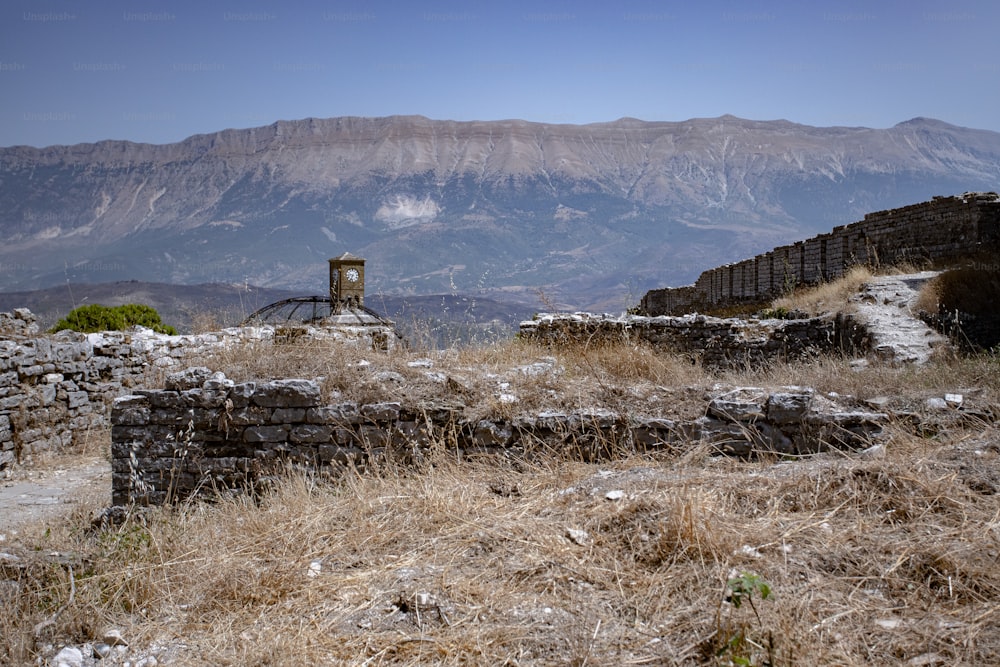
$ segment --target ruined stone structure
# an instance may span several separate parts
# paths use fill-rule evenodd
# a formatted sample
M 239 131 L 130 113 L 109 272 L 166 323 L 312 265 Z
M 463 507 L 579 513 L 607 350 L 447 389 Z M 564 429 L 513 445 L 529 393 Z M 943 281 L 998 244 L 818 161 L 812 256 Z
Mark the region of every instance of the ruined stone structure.
M 66 332 L 50 336 L 39 336 L 33 326 L 34 316 L 22 309 L 14 313 L 25 326 L 5 330 L 5 340 L 0 340 L 0 472 L 24 457 L 37 452 L 59 449 L 85 438 L 92 429 L 106 424 L 111 401 L 141 376 L 148 361 L 137 355 L 127 337 L 90 337 Z
M 270 345 L 309 339 L 340 341 L 344 343 L 384 349 L 390 329 L 363 324 L 330 328 L 304 326 L 292 327 L 244 327 L 197 335 L 169 336 L 138 327 L 132 331 L 86 334 L 64 331 L 53 335 L 39 334 L 33 313 L 23 308 L 10 313 L 0 313 L 0 474 L 14 463 L 37 452 L 54 451 L 87 437 L 92 429 L 107 426 L 112 399 L 145 382 L 148 373 L 186 367 L 190 361 L 238 345 Z
M 628 451 L 677 450 L 705 440 L 724 453 L 744 456 L 761 450 L 787 454 L 813 453 L 830 447 L 855 448 L 871 445 L 887 420 L 886 415 L 839 404 L 806 388 L 790 387 L 771 392 L 756 388 L 717 388 L 706 395 L 706 416 L 686 421 L 618 414 L 600 409 L 571 413 L 547 412 L 510 419 L 468 420 L 461 415 L 461 406 L 345 403 L 325 404 L 318 383 L 299 379 L 236 383 L 206 368 L 192 368 L 168 377 L 165 390 L 140 390 L 116 400 L 112 411 L 113 503 L 165 503 L 197 494 L 251 488 L 294 463 L 322 473 L 351 464 L 363 469 L 385 459 L 405 464 L 418 463 L 431 447 L 444 447 L 461 457 L 486 454 L 528 456 L 537 450 L 563 452 L 569 457 L 596 459 Z
M 649 343 L 659 348 L 689 355 L 707 367 L 718 368 L 741 368 L 771 361 L 801 359 L 836 350 L 850 351 L 863 350 L 866 346 L 866 330 L 848 317 L 838 316 L 793 320 L 768 319 L 762 320 L 724 319 L 699 315 L 649 317 L 632 315 L 617 316 L 577 313 L 573 314 L 542 314 L 520 324 L 520 337 L 552 343 L 590 343 L 628 338 Z
M 641 311 L 647 315 L 675 315 L 735 305 L 765 303 L 797 286 L 815 284 L 840 278 L 853 265 L 889 266 L 900 263 L 944 265 L 974 257 L 1000 252 L 1000 196 L 991 192 L 936 198 L 928 202 L 867 214 L 862 221 L 834 228 L 831 232 L 773 250 L 750 259 L 706 271 L 690 286 L 652 290 L 641 300 Z

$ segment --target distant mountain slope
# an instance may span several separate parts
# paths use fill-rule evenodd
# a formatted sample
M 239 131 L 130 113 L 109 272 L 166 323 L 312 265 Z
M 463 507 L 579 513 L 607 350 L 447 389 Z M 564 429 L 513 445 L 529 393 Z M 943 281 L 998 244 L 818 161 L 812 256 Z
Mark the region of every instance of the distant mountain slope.
M 155 308 L 165 323 L 175 326 L 182 333 L 234 326 L 262 307 L 291 297 L 313 295 L 246 285 L 211 284 L 177 285 L 132 280 L 98 284 L 67 284 L 40 290 L 0 293 L 0 312 L 26 307 L 35 313 L 40 329 L 48 329 L 75 307 L 95 303 L 111 306 L 133 303 L 147 304 Z M 390 296 L 375 293 L 367 296 L 365 305 L 395 322 L 399 330 L 412 346 L 445 347 L 457 343 L 482 341 L 500 337 L 508 338 L 516 334 L 518 322 L 531 317 L 538 309 L 465 295 Z
M 311 292 L 324 291 L 326 258 L 348 251 L 369 259 L 369 286 L 388 294 L 483 293 L 511 299 L 544 298 L 568 307 L 622 309 L 649 288 L 689 282 L 703 269 L 861 218 L 864 213 L 969 190 L 996 190 L 1000 185 L 1000 133 L 962 128 L 921 117 L 884 130 L 845 127 L 817 128 L 781 121 L 751 121 L 727 116 L 681 122 L 647 122 L 631 119 L 582 126 L 537 124 L 523 121 L 455 122 L 413 117 L 309 119 L 195 136 L 175 144 L 153 145 L 116 141 L 42 148 L 0 148 L 0 289 L 31 289 L 72 281 L 99 282 L 134 279 L 175 283 L 244 282 Z

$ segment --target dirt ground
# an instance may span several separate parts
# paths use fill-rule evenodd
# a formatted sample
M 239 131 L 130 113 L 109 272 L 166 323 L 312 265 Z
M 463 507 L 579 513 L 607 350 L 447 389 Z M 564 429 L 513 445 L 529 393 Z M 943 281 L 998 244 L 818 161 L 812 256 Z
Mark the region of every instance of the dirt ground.
M 110 505 L 111 491 L 111 467 L 108 459 L 92 455 L 57 455 L 36 467 L 16 467 L 10 478 L 0 481 L 0 536 L 6 539 L 17 533 L 20 526 L 46 519 L 64 516 L 70 507 L 97 504 L 103 506 Z

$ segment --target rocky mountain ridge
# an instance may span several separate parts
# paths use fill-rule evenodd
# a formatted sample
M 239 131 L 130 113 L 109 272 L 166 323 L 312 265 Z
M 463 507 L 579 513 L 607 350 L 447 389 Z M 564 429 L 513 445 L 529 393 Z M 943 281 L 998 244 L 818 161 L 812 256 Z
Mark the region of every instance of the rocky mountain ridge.
M 592 125 L 550 125 L 517 120 L 460 122 L 401 117 L 285 120 L 268 126 L 198 135 L 167 146 L 110 141 L 70 146 L 0 148 L 0 290 L 31 289 L 72 281 L 101 282 L 135 279 L 174 283 L 243 282 L 309 292 L 324 291 L 326 258 L 348 250 L 369 259 L 369 286 L 389 294 L 478 293 L 515 300 L 543 299 L 566 307 L 622 309 L 648 288 L 690 282 L 702 269 L 862 218 L 864 213 L 967 190 L 996 189 L 1000 179 L 1000 133 L 968 129 L 921 117 L 886 129 L 804 126 L 785 121 L 751 121 L 728 116 L 679 122 L 649 122 L 626 118 Z

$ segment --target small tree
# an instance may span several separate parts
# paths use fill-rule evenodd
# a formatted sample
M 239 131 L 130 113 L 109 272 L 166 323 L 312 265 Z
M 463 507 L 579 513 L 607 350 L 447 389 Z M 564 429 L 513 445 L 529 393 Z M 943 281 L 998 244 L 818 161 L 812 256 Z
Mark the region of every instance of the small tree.
M 98 304 L 91 304 L 74 308 L 65 318 L 61 319 L 49 331 L 53 333 L 66 329 L 86 333 L 91 333 L 103 331 L 122 330 L 137 325 L 149 328 L 158 333 L 177 335 L 175 327 L 163 324 L 157 311 L 150 306 L 138 304 L 130 304 L 114 307 L 109 307 Z

